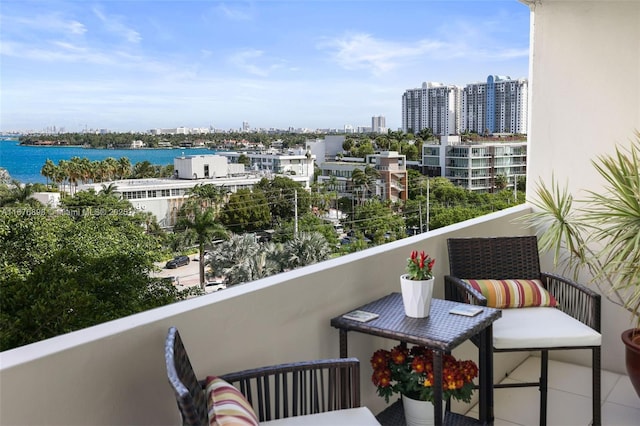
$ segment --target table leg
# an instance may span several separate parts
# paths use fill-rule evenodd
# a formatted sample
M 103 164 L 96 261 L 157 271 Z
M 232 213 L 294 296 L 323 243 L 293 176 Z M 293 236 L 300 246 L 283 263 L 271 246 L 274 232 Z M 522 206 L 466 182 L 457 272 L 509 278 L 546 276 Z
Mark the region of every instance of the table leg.
M 348 354 L 347 341 L 347 331 L 343 329 L 339 329 L 339 354 L 340 358 L 347 358 Z
M 493 425 L 494 421 L 493 376 L 493 349 L 492 326 L 490 325 L 481 332 L 480 331 L 479 358 L 479 419 L 482 425 Z
M 442 353 L 439 351 L 433 351 L 434 369 L 434 384 L 433 382 L 434 390 L 434 422 L 436 426 L 441 426 L 443 423 L 442 412 L 442 407 L 443 401 L 442 397 L 443 393 L 442 369 L 443 371 L 442 358 Z

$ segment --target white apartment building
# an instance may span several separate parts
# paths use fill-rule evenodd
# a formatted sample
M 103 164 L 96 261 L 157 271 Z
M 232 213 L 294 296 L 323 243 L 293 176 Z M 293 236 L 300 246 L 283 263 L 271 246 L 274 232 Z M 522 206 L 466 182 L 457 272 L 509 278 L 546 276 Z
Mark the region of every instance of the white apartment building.
M 424 82 L 421 88 L 406 90 L 402 97 L 402 131 L 417 133 L 424 128 L 430 128 L 435 135 L 451 135 L 460 133 L 460 119 L 461 87 L 432 82 Z
M 135 210 L 153 214 L 162 228 L 169 228 L 174 226 L 177 220 L 178 211 L 188 196 L 189 190 L 198 185 L 212 184 L 223 188 L 228 192 L 236 192 L 241 189 L 252 189 L 262 178 L 271 178 L 277 175 L 281 175 L 298 182 L 308 189 L 310 182 L 313 178 L 313 159 L 302 155 L 269 155 L 269 159 L 277 161 L 265 162 L 265 167 L 246 171 L 244 165 L 229 160 L 235 156 L 211 155 L 178 156 L 174 161 L 175 177 L 171 179 L 131 179 L 79 185 L 77 190 L 85 190 L 92 189 L 98 193 L 104 185 L 114 184 L 116 189 L 114 193 L 122 198 L 130 201 Z M 294 161 L 305 159 L 306 163 L 303 167 Z M 283 161 L 292 161 L 288 166 L 281 166 Z M 300 173 L 292 174 L 293 169 L 300 170 Z M 274 166 L 273 171 L 266 166 Z M 304 173 L 310 170 L 311 176 Z
M 315 156 L 309 151 L 301 149 L 297 151 L 290 150 L 288 154 L 280 154 L 273 150 L 266 152 L 218 152 L 218 155 L 226 157 L 230 165 L 239 164 L 239 160 L 241 156 L 248 157 L 250 163 L 248 167 L 248 171 L 262 173 L 266 175 L 285 175 L 301 183 L 305 188 L 309 188 L 314 179 L 314 168 Z
M 356 197 L 355 190 L 351 179 L 354 171 L 358 169 L 363 170 L 368 165 L 378 170 L 380 177 L 376 181 L 372 190 L 375 196 L 381 199 L 395 201 L 406 200 L 408 195 L 407 184 L 406 156 L 394 151 L 387 151 L 381 153 L 368 155 L 364 160 L 360 158 L 346 159 L 339 161 L 325 161 L 320 164 L 321 173 L 317 178 L 319 183 L 331 185 L 332 177 L 336 185 L 331 190 L 338 192 L 339 196 L 352 198 Z
M 180 179 L 205 179 L 225 177 L 242 174 L 245 172 L 243 164 L 229 164 L 227 158 L 221 155 L 197 155 L 185 156 L 174 158 L 174 168 L 175 178 Z
M 317 138 L 319 139 L 307 140 L 305 143 L 305 150 L 311 153 L 312 157 L 314 157 L 315 161 L 318 166 L 323 162 L 335 159 L 338 154 L 344 152 L 343 145 L 346 139 L 345 135 L 326 135 L 323 139 Z
M 486 82 L 469 84 L 462 90 L 461 131 L 471 131 L 480 134 L 509 133 L 527 134 L 527 120 L 528 110 L 527 106 L 528 90 L 528 79 L 512 79 L 507 76 L 489 75 Z
M 515 141 L 503 142 L 489 141 L 472 143 L 461 142 L 459 136 L 441 137 L 441 144 L 424 144 L 422 150 L 423 173 L 429 176 L 439 176 L 446 177 L 454 184 L 469 190 L 481 192 L 494 192 L 497 175 L 504 175 L 507 180 L 507 188 L 513 188 L 516 183 L 518 177 L 526 175 L 527 141 Z

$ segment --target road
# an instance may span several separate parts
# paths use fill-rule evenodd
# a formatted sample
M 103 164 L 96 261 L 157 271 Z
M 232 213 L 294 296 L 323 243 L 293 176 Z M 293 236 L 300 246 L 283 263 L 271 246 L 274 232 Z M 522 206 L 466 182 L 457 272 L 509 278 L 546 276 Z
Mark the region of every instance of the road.
M 175 277 L 176 279 L 176 283 L 183 287 L 187 287 L 199 285 L 199 274 L 198 259 L 197 255 L 190 255 L 191 262 L 187 265 L 172 269 L 165 268 L 165 262 L 155 264 L 161 269 L 159 272 L 153 274 L 153 276 L 164 277 L 162 278 Z
M 156 262 L 156 266 L 161 270 L 158 272 L 151 275 L 153 276 L 167 278 L 172 277 L 176 278 L 174 282 L 179 290 L 182 290 L 188 287 L 192 287 L 199 286 L 199 270 L 198 255 L 190 255 L 190 264 L 173 269 L 169 269 L 165 268 L 166 261 L 161 263 Z M 227 287 L 225 286 L 214 285 L 205 287 L 205 293 L 211 293 Z M 219 278 L 214 281 L 220 284 L 222 283 L 222 279 Z

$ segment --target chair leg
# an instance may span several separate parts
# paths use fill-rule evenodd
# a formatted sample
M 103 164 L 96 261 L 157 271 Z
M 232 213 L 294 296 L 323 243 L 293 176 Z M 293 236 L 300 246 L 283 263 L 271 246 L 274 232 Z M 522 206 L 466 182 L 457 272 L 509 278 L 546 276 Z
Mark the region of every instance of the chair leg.
M 540 417 L 539 421 L 541 426 L 546 426 L 547 420 L 547 404 L 548 382 L 548 350 L 541 350 L 541 363 L 540 386 Z
M 593 417 L 592 426 L 601 426 L 602 422 L 601 415 L 601 347 L 592 348 L 592 399 L 593 397 L 592 403 Z

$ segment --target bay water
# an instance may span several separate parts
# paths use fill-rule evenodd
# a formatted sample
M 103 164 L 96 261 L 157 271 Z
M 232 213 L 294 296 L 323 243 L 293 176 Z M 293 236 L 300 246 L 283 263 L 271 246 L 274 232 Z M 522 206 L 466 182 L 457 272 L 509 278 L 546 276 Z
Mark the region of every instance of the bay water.
M 78 147 L 56 146 L 31 146 L 21 145 L 15 140 L 1 140 L 0 145 L 0 167 L 7 170 L 12 179 L 16 179 L 23 183 L 46 183 L 46 178 L 39 173 L 48 158 L 57 165 L 60 160 L 69 160 L 73 157 L 87 158 L 91 161 L 103 160 L 109 157 L 117 158 L 128 157 L 132 165 L 146 160 L 155 165 L 168 165 L 173 164 L 173 158 L 185 155 L 213 155 L 216 151 L 202 148 L 152 149 L 98 149 Z

